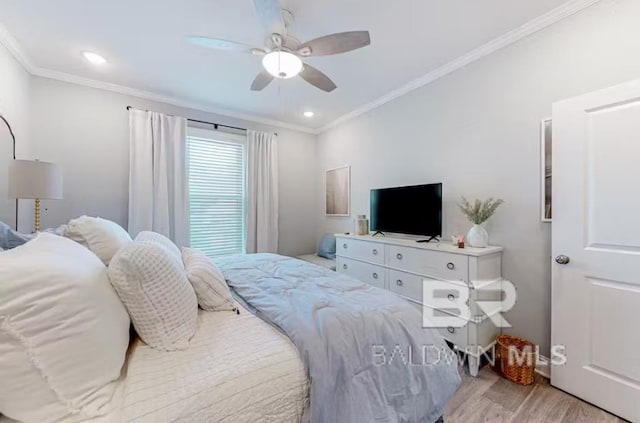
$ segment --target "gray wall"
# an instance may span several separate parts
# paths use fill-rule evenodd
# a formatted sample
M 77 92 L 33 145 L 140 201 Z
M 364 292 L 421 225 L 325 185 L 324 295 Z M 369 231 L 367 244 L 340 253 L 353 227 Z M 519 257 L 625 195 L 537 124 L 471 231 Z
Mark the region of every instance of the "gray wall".
M 10 124 L 16 137 L 16 152 L 17 158 L 25 158 L 28 154 L 29 126 L 29 107 L 28 102 L 30 90 L 30 76 L 5 47 L 0 43 L 0 112 Z M 8 167 L 12 157 L 13 150 L 11 137 L 3 122 L 0 122 L 0 220 L 5 221 L 13 227 L 15 223 L 15 201 L 8 198 Z M 32 218 L 32 204 L 27 201 L 21 201 L 22 214 L 27 219 Z
M 181 108 L 105 91 L 33 76 L 31 84 L 31 152 L 33 157 L 61 164 L 65 173 L 64 201 L 43 201 L 42 227 L 52 227 L 66 222 L 71 218 L 84 214 L 97 215 L 113 220 L 127 227 L 128 210 L 129 126 L 126 105 L 208 121 L 253 129 L 279 132 L 279 175 L 280 215 L 279 250 L 281 254 L 294 255 L 313 251 L 315 244 L 315 229 L 313 220 L 308 218 L 315 213 L 315 175 L 308 170 L 314 166 L 316 136 L 280 128 L 270 127 L 193 110 Z
M 504 246 L 503 275 L 514 282 L 518 290 L 518 304 L 507 316 L 514 327 L 511 332 L 531 339 L 539 344 L 543 353 L 548 355 L 550 340 L 550 252 L 551 225 L 540 221 L 539 202 L 539 124 L 541 119 L 551 115 L 551 104 L 556 101 L 640 77 L 640 2 L 636 0 L 603 0 L 594 6 L 433 83 L 408 94 L 319 136 L 317 182 L 318 204 L 324 204 L 323 170 L 345 164 L 352 165 L 352 218 L 326 218 L 317 211 L 318 233 L 352 231 L 354 214 L 369 213 L 368 198 L 370 188 L 437 182 L 444 182 L 444 235 L 464 234 L 470 225 L 455 206 L 460 197 L 476 198 L 499 197 L 506 201 L 487 225 L 491 243 Z

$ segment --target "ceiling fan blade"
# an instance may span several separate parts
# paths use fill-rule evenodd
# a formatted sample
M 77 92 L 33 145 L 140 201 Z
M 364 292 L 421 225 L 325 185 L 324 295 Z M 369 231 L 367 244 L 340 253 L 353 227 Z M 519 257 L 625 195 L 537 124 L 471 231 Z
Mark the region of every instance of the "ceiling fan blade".
M 253 82 L 251 86 L 251 91 L 261 91 L 273 81 L 274 77 L 266 71 L 263 71 L 257 75 Z
M 260 20 L 265 29 L 270 33 L 281 33 L 283 28 L 285 27 L 282 15 L 282 9 L 279 0 L 254 0 L 254 5 Z
M 242 43 L 221 39 L 212 38 L 197 36 L 190 36 L 188 38 L 191 43 L 198 46 L 208 48 L 227 51 L 233 51 L 251 53 L 252 51 L 252 47 L 248 45 Z
M 307 64 L 304 64 L 304 67 L 300 74 L 303 79 L 312 85 L 326 92 L 330 92 L 337 88 L 337 87 L 333 81 L 323 73 L 317 69 Z
M 333 34 L 317 38 L 302 44 L 298 49 L 298 53 L 303 56 L 318 56 L 331 55 L 343 53 L 358 49 L 370 45 L 370 35 L 368 31 L 353 31 L 351 32 L 346 32 Z

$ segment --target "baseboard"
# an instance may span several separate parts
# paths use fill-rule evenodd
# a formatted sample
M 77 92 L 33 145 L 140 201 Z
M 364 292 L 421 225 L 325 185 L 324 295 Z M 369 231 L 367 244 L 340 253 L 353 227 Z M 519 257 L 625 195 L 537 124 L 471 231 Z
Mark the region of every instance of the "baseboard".
M 548 379 L 550 379 L 550 359 L 544 356 L 540 355 L 539 354 L 535 372 L 538 374 Z

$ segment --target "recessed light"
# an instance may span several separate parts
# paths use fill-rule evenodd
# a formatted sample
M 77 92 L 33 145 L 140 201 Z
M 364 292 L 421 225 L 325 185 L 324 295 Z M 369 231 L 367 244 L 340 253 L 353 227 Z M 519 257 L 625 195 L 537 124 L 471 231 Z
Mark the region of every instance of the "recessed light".
M 82 52 L 82 54 L 87 61 L 92 64 L 97 65 L 102 65 L 106 63 L 107 61 L 104 57 L 96 53 L 85 51 L 86 52 Z
M 308 118 L 310 118 L 314 117 L 314 112 L 310 111 L 306 111 L 305 113 L 304 111 L 304 116 Z

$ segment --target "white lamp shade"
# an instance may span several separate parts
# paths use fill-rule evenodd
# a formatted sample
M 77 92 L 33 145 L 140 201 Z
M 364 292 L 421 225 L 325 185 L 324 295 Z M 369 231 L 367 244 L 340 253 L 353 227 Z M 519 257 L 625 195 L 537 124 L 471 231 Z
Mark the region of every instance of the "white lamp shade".
M 63 199 L 63 178 L 61 166 L 51 163 L 38 161 L 18 160 L 14 160 L 11 164 L 9 171 L 9 197 L 20 199 Z

